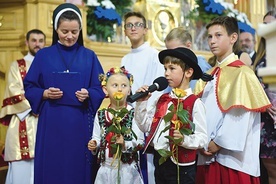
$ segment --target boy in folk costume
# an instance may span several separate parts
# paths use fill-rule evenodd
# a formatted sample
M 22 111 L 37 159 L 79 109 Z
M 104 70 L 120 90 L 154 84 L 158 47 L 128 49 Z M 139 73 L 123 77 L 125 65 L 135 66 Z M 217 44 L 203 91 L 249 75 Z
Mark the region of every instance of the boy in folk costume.
M 208 43 L 212 53 L 216 56 L 217 60 L 216 66 L 208 72 L 213 75 L 214 80 L 206 83 L 199 79 L 194 92 L 200 96 L 206 107 L 208 135 L 208 145 L 200 153 L 198 159 L 197 183 L 227 184 L 231 183 L 254 184 L 258 184 L 260 175 L 259 166 L 260 124 L 260 112 L 264 111 L 271 106 L 265 94 L 263 89 L 253 71 L 242 63 L 233 52 L 233 47 L 237 43 L 239 31 L 236 18 L 223 16 L 214 19 L 207 25 L 208 35 Z
M 106 74 L 101 74 L 99 78 L 102 84 L 103 91 L 110 100 L 110 104 L 108 108 L 105 108 L 98 111 L 95 118 L 92 138 L 88 144 L 88 148 L 94 154 L 98 152 L 98 161 L 102 164 L 98 172 L 95 180 L 95 184 L 105 184 L 109 183 L 126 184 L 143 184 L 143 180 L 139 173 L 138 166 L 138 151 L 144 147 L 144 136 L 137 126 L 134 120 L 134 109 L 132 106 L 128 105 L 126 100 L 128 95 L 130 94 L 131 86 L 133 82 L 133 76 L 123 67 L 111 68 Z M 119 151 L 118 149 L 119 144 L 121 147 Z
M 195 171 L 196 149 L 203 148 L 207 142 L 206 120 L 205 109 L 203 102 L 195 96 L 189 86 L 189 82 L 193 79 L 200 79 L 203 75 L 202 71 L 197 63 L 197 58 L 191 50 L 186 48 L 165 49 L 159 53 L 159 60 L 164 65 L 165 71 L 165 76 L 168 81 L 169 85 L 173 90 L 169 93 L 163 94 L 155 103 L 152 109 L 147 111 L 147 101 L 151 94 L 137 101 L 135 109 L 135 118 L 140 129 L 144 132 L 149 132 L 149 135 L 146 140 L 145 150 L 147 151 L 152 145 L 154 149 L 155 180 L 157 184 L 176 183 L 195 183 Z M 159 164 L 160 159 L 165 155 L 160 155 L 160 150 L 171 153 L 163 164 Z M 186 111 L 187 122 L 179 121 L 180 117 L 176 115 L 179 111 L 182 116 L 186 116 L 182 112 Z M 143 86 L 136 91 L 139 92 L 144 92 L 148 90 L 148 86 Z M 166 118 L 168 114 L 174 115 L 168 122 Z M 185 135 L 182 131 L 184 127 L 190 133 Z M 168 138 L 169 135 L 175 141 L 173 145 Z M 188 122 L 192 122 L 187 124 L 184 124 Z

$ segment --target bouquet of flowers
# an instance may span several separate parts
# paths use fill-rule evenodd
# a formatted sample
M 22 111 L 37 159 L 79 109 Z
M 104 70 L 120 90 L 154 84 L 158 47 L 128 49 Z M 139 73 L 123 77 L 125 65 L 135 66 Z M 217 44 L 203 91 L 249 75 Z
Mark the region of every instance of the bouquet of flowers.
M 165 123 L 170 122 L 169 125 L 162 130 L 159 136 L 160 137 L 162 133 L 163 133 L 171 129 L 174 129 L 185 135 L 189 135 L 194 131 L 195 127 L 194 123 L 189 119 L 189 113 L 187 110 L 183 109 L 183 100 L 180 100 L 187 95 L 185 91 L 181 89 L 177 88 L 173 88 L 173 92 L 177 98 L 177 103 L 176 107 L 173 103 L 168 109 L 169 111 L 164 117 L 164 119 Z M 165 136 L 169 141 L 171 146 L 171 150 L 170 151 L 163 149 L 158 150 L 158 152 L 161 156 L 160 160 L 159 161 L 159 166 L 167 160 L 167 158 L 172 157 L 173 159 L 177 164 L 177 177 L 178 183 L 180 183 L 179 175 L 178 154 L 178 145 L 183 141 L 180 137 L 180 139 L 176 139 L 173 137 L 169 135 L 170 136 Z

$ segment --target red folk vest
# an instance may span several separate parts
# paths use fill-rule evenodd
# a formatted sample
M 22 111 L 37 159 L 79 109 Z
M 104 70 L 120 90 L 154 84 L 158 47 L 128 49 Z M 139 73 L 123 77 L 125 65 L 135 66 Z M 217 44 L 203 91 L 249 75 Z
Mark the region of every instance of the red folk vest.
M 165 115 L 167 111 L 169 102 L 173 102 L 177 100 L 178 99 L 173 99 L 169 96 L 168 92 L 167 94 L 163 94 L 158 101 L 156 107 L 156 112 L 154 116 L 153 120 L 149 134 L 146 139 L 146 143 L 145 150 L 146 151 L 149 145 L 153 139 L 161 122 L 162 119 Z M 187 163 L 192 162 L 196 160 L 196 150 L 187 149 L 183 147 L 179 146 L 178 149 L 178 162 L 181 163 Z M 189 113 L 189 118 L 192 122 L 192 112 L 194 104 L 197 98 L 194 94 L 192 94 L 182 101 L 183 103 L 183 109 L 187 110 Z M 173 126 L 173 124 L 170 125 Z M 172 130 L 171 128 L 170 131 Z

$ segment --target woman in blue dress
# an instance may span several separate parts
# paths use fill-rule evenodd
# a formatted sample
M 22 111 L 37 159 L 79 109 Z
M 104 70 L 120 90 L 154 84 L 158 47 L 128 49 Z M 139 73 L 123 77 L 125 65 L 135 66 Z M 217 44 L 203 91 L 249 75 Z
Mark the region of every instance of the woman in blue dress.
M 29 71 L 24 81 L 25 95 L 31 105 L 33 113 L 39 115 L 35 153 L 35 180 L 35 184 L 91 184 L 91 161 L 91 153 L 87 148 L 87 143 L 90 139 L 92 132 L 94 116 L 104 97 L 100 82 L 98 78 L 99 74 L 104 72 L 102 67 L 95 53 L 83 46 L 82 29 L 82 20 L 80 10 L 74 5 L 69 3 L 65 3 L 58 6 L 53 13 L 53 41 L 51 46 L 41 50 L 37 54 Z

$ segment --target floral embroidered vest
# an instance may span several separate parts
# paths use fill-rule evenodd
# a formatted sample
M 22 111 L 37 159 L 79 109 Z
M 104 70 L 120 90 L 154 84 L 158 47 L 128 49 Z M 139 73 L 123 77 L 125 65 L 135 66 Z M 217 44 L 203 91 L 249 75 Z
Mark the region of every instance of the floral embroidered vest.
M 100 133 L 102 134 L 101 136 L 102 138 L 100 142 L 100 147 L 98 157 L 98 163 L 101 163 L 105 161 L 105 152 L 107 147 L 109 150 L 109 157 L 112 157 L 113 155 L 111 152 L 111 144 L 114 142 L 110 141 L 115 134 L 111 132 L 107 133 L 107 131 L 108 127 L 112 125 L 112 122 L 107 120 L 106 115 L 105 117 L 106 109 L 103 109 L 98 111 L 99 125 L 100 123 L 101 130 L 104 130 Z M 137 151 L 143 148 L 138 146 L 140 146 L 139 144 L 137 147 L 132 150 L 127 150 L 127 152 L 122 153 L 121 162 L 130 164 L 134 161 L 138 162 L 138 155 Z M 129 128 L 133 127 L 132 126 L 132 121 L 134 117 L 134 108 L 132 108 L 129 112 L 121 121 L 121 125 L 123 125 Z M 130 141 L 135 138 L 131 132 L 123 135 L 125 141 Z

